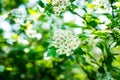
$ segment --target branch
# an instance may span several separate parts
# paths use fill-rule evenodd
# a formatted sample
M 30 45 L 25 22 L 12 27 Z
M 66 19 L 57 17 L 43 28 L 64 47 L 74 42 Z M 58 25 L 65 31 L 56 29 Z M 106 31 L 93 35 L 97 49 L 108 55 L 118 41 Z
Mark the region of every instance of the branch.
M 88 21 L 83 17 L 76 12 L 72 10 L 70 10 L 72 13 L 78 16 L 82 19 L 88 24 Z
M 115 17 L 114 12 L 113 6 L 113 2 L 111 0 L 110 5 L 112 9 L 112 17 L 114 18 Z
M 86 74 L 89 79 L 91 80 L 95 80 L 95 76 L 91 76 L 91 72 L 90 74 L 89 71 L 84 68 L 84 65 L 80 64 L 78 59 L 76 57 L 76 61 L 77 63 Z M 94 70 L 94 72 L 95 72 L 95 71 Z

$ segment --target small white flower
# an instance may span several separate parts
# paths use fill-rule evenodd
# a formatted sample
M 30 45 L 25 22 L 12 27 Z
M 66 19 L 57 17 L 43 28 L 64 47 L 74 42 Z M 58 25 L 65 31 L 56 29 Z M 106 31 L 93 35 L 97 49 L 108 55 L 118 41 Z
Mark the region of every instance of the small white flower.
M 56 53 L 57 52 L 59 54 L 65 54 L 65 50 L 63 48 L 57 49 Z
M 67 56 L 73 53 L 73 49 L 74 51 L 77 47 L 78 49 L 78 47 L 80 43 L 80 41 L 78 37 L 76 36 L 78 35 L 73 34 L 73 32 L 69 30 L 65 30 L 59 29 L 55 31 L 54 30 L 53 38 L 53 42 L 52 40 L 51 46 L 55 46 L 53 47 L 57 48 L 57 53 L 60 54 L 66 54 Z

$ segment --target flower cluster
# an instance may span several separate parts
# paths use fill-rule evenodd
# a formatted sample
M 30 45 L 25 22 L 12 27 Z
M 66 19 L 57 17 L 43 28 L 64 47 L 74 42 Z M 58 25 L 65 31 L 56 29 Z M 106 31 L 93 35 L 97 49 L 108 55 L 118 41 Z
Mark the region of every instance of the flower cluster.
M 58 49 L 57 50 L 56 52 L 59 54 L 66 54 L 67 56 L 73 53 L 73 52 L 77 47 L 78 49 L 78 47 L 80 43 L 80 41 L 78 37 L 76 36 L 78 35 L 73 34 L 73 32 L 69 30 L 65 30 L 59 29 L 55 31 L 54 30 L 53 39 L 51 46 L 53 46 Z
M 24 24 L 25 18 L 26 20 L 26 16 L 25 12 L 18 8 L 16 9 L 14 9 L 9 12 L 10 19 L 15 21 L 16 23 L 20 24 Z
M 23 17 L 23 15 L 22 11 L 21 11 L 18 9 L 14 9 L 10 11 L 10 15 L 14 17 L 15 18 L 19 18 Z
M 53 8 L 55 12 L 56 15 L 58 15 L 66 9 L 66 8 L 70 3 L 70 1 L 68 0 L 52 0 L 52 2 L 51 2 L 53 6 Z
M 110 5 L 109 0 L 96 0 L 92 3 L 95 4 L 97 6 L 103 7 L 104 9 L 108 9 L 109 11 Z

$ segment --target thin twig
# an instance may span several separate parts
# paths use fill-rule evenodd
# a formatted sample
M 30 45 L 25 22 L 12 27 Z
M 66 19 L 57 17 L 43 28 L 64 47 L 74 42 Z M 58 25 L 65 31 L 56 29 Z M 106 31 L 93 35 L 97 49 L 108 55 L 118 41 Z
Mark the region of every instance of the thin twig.
M 72 10 L 72 13 L 80 17 L 81 18 L 88 24 L 88 21 L 83 17 L 76 12 Z
M 114 3 L 110 2 L 110 5 L 112 9 L 112 17 L 114 18 L 115 17 L 114 13 L 113 4 Z

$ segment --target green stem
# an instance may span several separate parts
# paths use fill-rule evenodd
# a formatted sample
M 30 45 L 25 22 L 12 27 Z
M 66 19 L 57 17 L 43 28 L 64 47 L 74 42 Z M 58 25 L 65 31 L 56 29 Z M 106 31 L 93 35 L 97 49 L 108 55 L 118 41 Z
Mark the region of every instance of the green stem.
M 114 12 L 113 6 L 113 2 L 111 0 L 110 5 L 112 9 L 112 17 L 114 18 L 115 17 Z

